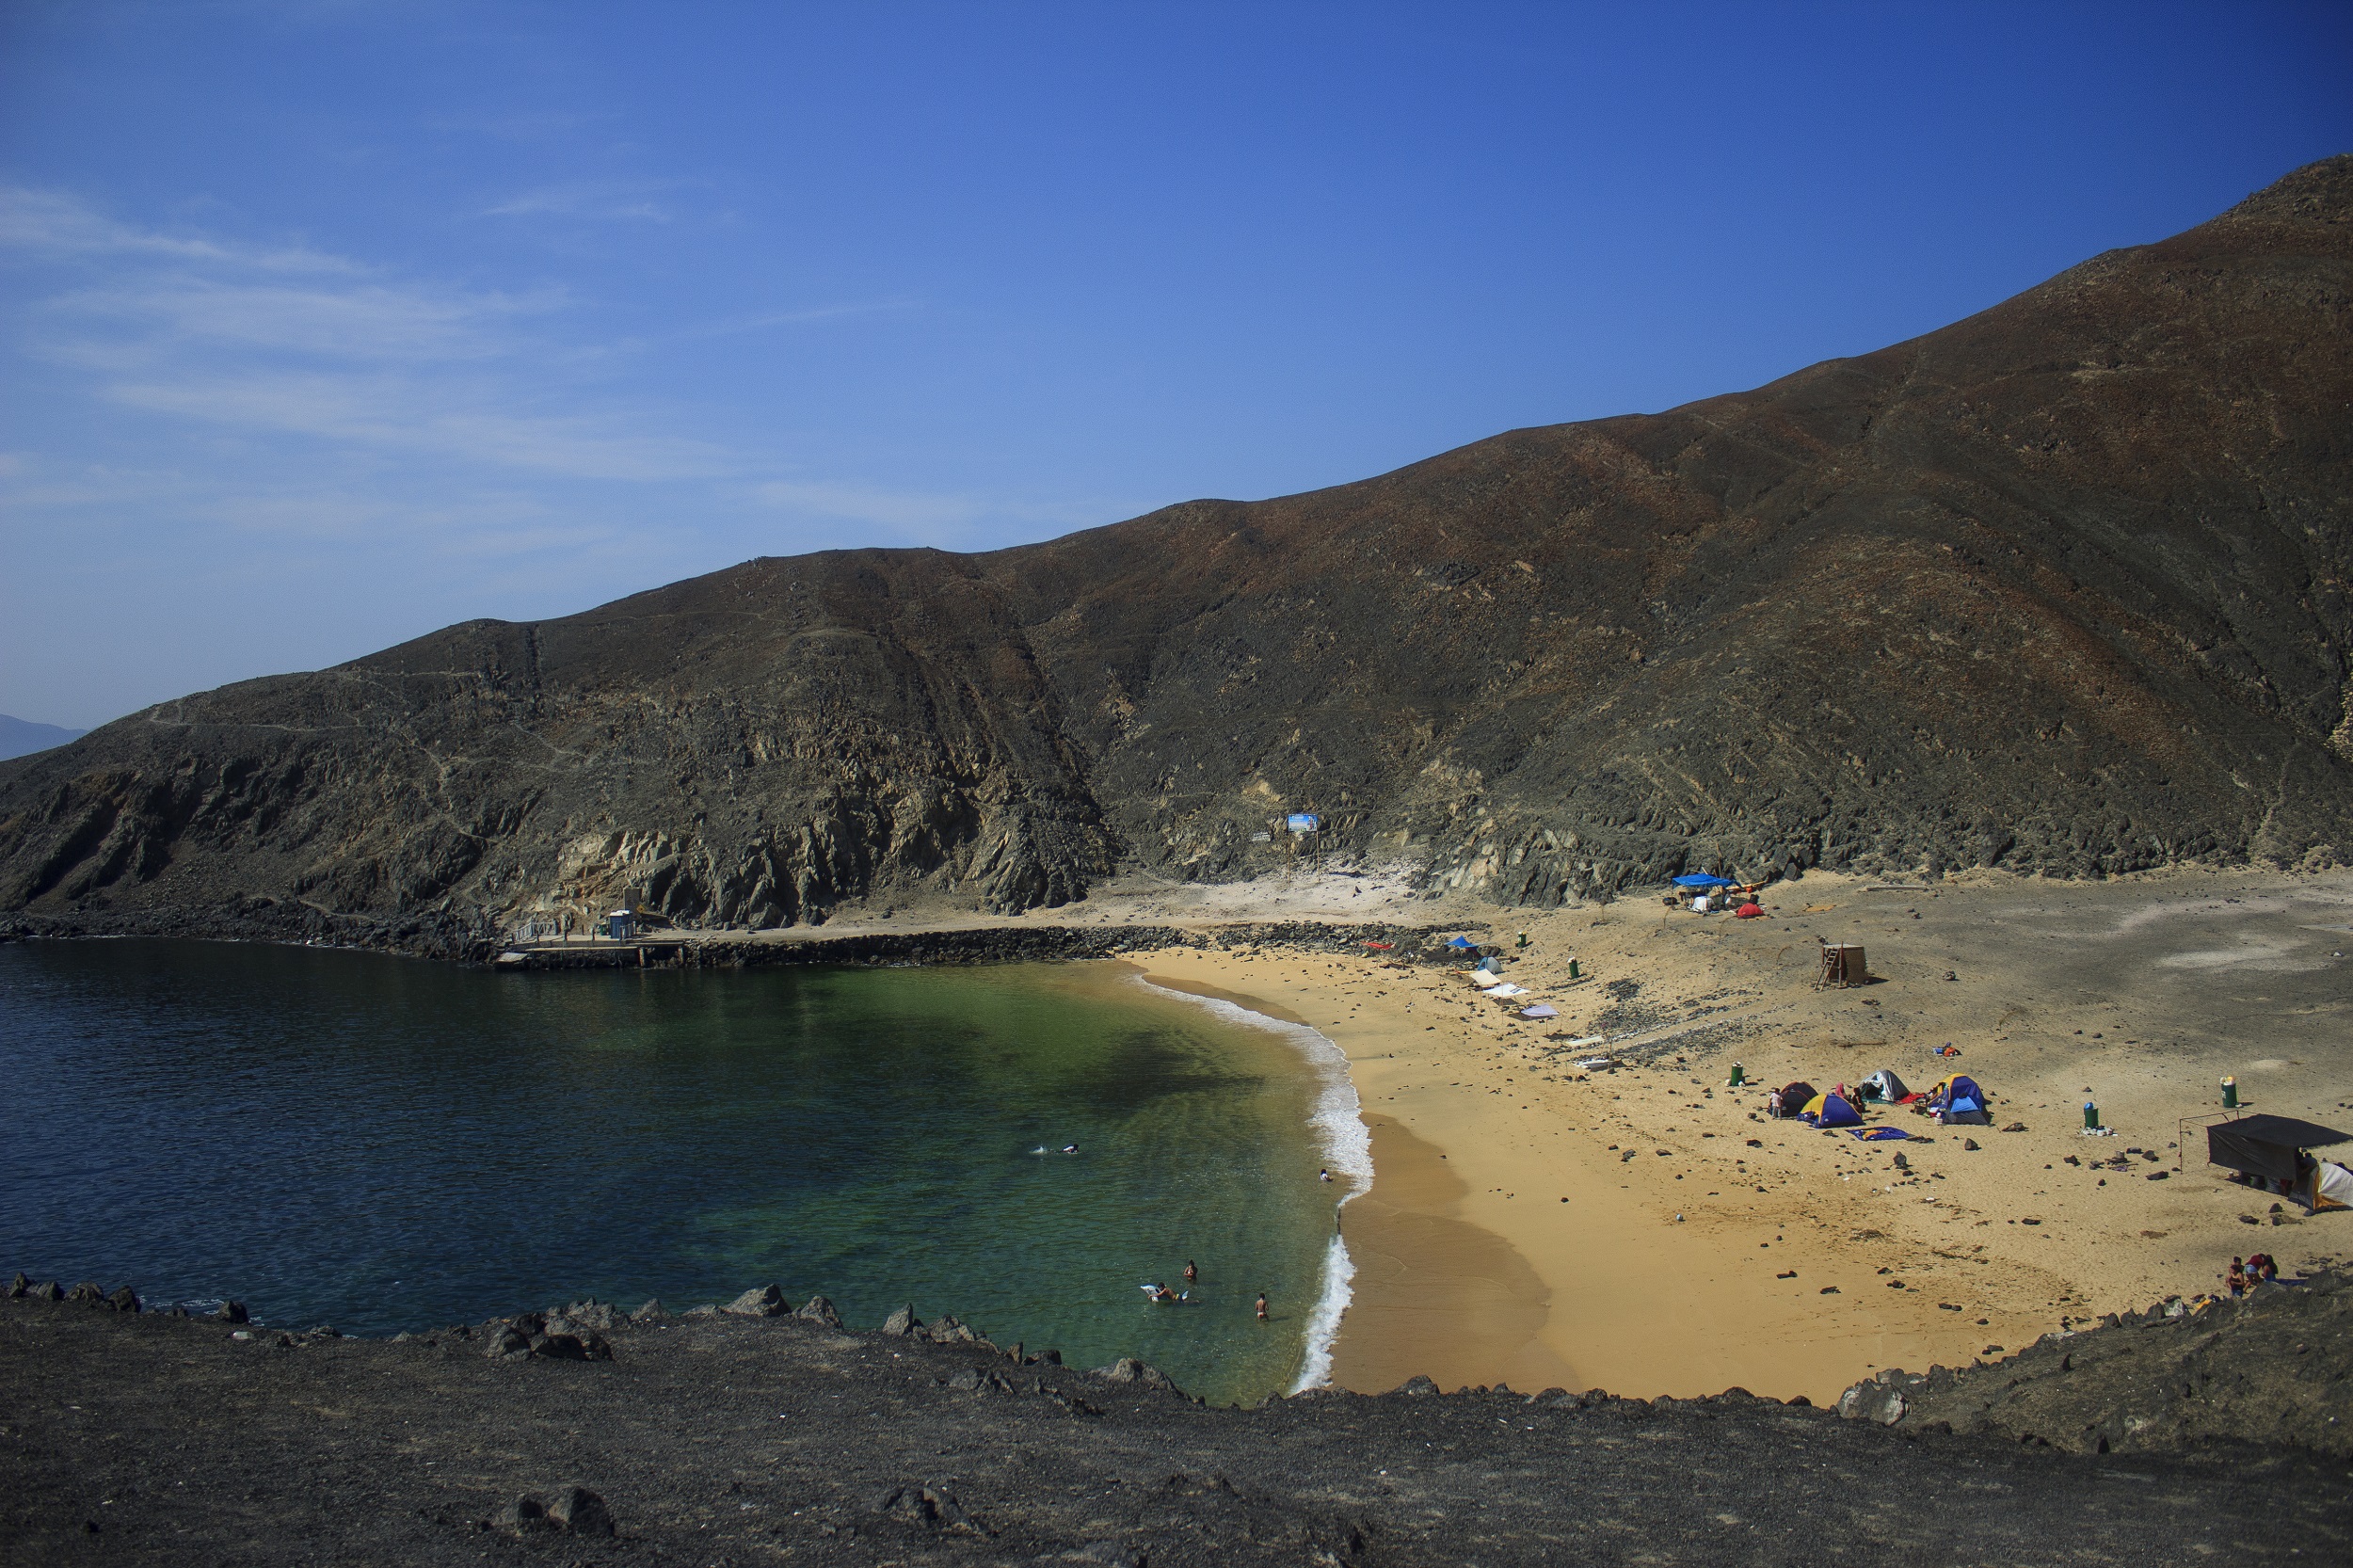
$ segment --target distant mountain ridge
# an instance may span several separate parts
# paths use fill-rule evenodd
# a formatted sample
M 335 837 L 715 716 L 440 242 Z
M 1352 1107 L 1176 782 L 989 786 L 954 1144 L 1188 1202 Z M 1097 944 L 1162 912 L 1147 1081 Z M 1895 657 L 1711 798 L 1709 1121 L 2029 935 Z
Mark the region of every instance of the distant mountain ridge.
M 64 744 L 88 732 L 20 719 L 0 713 L 0 761 Z
M 2181 236 L 2100 256 L 1978 315 L 1911 342 L 1667 412 L 1512 432 L 1364 482 L 1257 504 L 1198 501 L 1044 544 L 978 555 L 876 549 L 755 561 L 552 622 L 468 622 L 328 671 L 246 682 L 157 706 L 43 756 L 0 765 L 0 907 L 110 928 L 271 929 L 460 947 L 528 909 L 633 892 L 678 921 L 756 925 L 818 919 L 841 900 L 932 889 L 1006 910 L 1067 901 L 1122 864 L 1195 878 L 1241 878 L 1282 863 L 1284 809 L 1321 812 L 1332 854 L 1408 864 L 1424 882 L 1535 904 L 1615 891 L 1683 871 L 1992 866 L 2080 875 L 2200 858 L 2320 865 L 2353 851 L 2353 155 L 2313 164 Z

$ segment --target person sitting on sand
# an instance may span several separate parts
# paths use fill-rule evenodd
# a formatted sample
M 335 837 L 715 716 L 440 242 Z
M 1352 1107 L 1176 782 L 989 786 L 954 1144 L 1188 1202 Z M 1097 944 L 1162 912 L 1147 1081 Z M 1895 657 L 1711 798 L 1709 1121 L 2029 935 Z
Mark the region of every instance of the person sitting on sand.
M 1256 1314 L 1258 1320 L 1267 1320 L 1269 1316 L 1267 1296 L 1261 1291 L 1256 1298 Z
M 2243 1259 L 2233 1256 L 2226 1277 L 2227 1286 L 2230 1295 L 2234 1298 L 2243 1296 L 2248 1288 L 2247 1275 Z
M 2274 1281 L 2279 1273 L 2276 1260 L 2268 1253 L 2251 1256 L 2248 1260 L 2248 1272 L 2250 1285 Z

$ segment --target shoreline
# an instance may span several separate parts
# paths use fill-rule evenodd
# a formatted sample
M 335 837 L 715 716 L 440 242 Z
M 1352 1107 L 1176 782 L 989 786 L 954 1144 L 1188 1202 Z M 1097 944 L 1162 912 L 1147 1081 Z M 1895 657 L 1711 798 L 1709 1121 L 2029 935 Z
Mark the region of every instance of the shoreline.
M 1337 1172 L 1345 1188 L 1333 1206 L 1334 1232 L 1326 1243 L 1321 1288 L 1305 1330 L 1301 1368 L 1286 1392 L 1293 1395 L 1330 1384 L 1334 1345 L 1352 1304 L 1355 1264 L 1344 1234 L 1343 1210 L 1372 1187 L 1377 1177 L 1370 1135 L 1346 1055 L 1334 1041 L 1301 1019 L 1279 1017 L 1244 999 L 1209 994 L 1128 967 L 1136 982 L 1153 991 L 1194 1002 L 1225 1021 L 1278 1034 L 1296 1047 L 1320 1081 L 1308 1121 L 1320 1132 L 1329 1171 Z
M 888 963 L 1107 957 L 1160 984 L 1312 1030 L 1344 1055 L 1374 1160 L 1371 1187 L 1348 1198 L 1349 1304 L 1330 1343 L 1334 1384 L 1374 1393 L 1418 1375 L 1459 1385 L 1606 1386 L 1624 1394 L 1688 1398 L 1733 1386 L 1823 1400 L 1876 1368 L 1968 1364 L 2150 1300 L 2213 1289 L 2232 1255 L 2273 1251 L 2293 1270 L 2353 1254 L 2353 1215 L 2271 1214 L 2267 1200 L 2210 1178 L 2175 1118 L 2208 1110 L 2222 1073 L 2238 1075 L 2245 1107 L 2353 1128 L 2352 875 L 2192 866 L 2084 883 L 1973 872 L 1916 884 L 1816 872 L 1767 890 L 1768 919 L 1698 918 L 1640 898 L 1539 912 L 1397 894 L 1365 899 L 1335 872 L 1328 904 L 1219 886 L 1213 913 L 1100 899 L 1024 917 L 877 927 L 845 919 L 798 935 L 691 934 L 686 962 Z M 1900 1112 L 1871 1114 L 1929 1139 L 1865 1145 L 1755 1113 L 1769 1083 L 1852 1081 L 1888 1065 L 1920 1089 L 1956 1066 L 1993 1091 L 1995 1127 L 1936 1130 Z M 1447 970 L 1368 947 L 1464 930 L 1503 948 L 1508 977 L 1561 1013 L 1541 1026 L 1515 1020 Z M 1811 987 L 1816 941 L 1867 941 L 1873 984 L 1854 991 Z M 2076 1105 L 2096 1096 L 2117 1138 L 2082 1140 Z M 1582 1073 L 1573 1064 L 1594 1048 L 1620 1056 L 1615 1071 Z M 1737 1060 L 1751 1081 L 1736 1093 L 1724 1081 Z M 1928 1051 L 1958 1040 L 1958 1063 Z

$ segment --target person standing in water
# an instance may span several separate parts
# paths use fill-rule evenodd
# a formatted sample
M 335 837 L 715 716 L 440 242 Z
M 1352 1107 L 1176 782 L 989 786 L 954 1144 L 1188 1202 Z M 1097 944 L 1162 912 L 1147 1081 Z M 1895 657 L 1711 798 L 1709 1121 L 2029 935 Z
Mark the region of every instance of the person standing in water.
M 1197 1265 L 1189 1258 L 1182 1272 L 1189 1285 L 1197 1282 L 1199 1275 Z
M 1268 1320 L 1269 1316 L 1267 1296 L 1262 1291 L 1256 1297 L 1256 1316 L 1258 1320 Z

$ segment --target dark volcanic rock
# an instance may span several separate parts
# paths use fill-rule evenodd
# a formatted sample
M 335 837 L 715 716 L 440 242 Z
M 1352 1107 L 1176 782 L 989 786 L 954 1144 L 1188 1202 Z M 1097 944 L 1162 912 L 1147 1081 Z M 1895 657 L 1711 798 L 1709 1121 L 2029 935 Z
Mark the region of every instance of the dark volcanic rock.
M 1195 879 L 1241 877 L 1283 863 L 1282 808 L 1321 810 L 1338 852 L 1407 862 L 1423 880 L 1534 904 L 1620 888 L 1689 868 L 1961 867 L 2095 874 L 2199 857 L 2318 863 L 2353 856 L 2352 572 L 2345 498 L 2353 488 L 2353 156 L 2315 164 L 2183 235 L 2103 255 L 1943 331 L 1669 412 L 1512 432 L 1359 484 L 1256 504 L 1204 500 L 1048 543 L 973 556 L 874 549 L 757 561 L 552 622 L 468 622 L 329 671 L 250 681 L 150 708 L 64 746 L 0 764 L 0 904 L 24 928 L 313 936 L 477 955 L 524 909 L 589 906 L 627 889 L 658 920 L 760 927 L 818 920 L 844 898 L 929 888 L 1003 911 L 1066 902 L 1123 861 Z
M 1978 1436 L 1940 1431 L 1909 1410 L 1892 1427 L 1740 1397 L 1648 1401 L 1560 1392 L 1367 1399 L 1327 1394 L 1210 1411 L 1148 1381 L 1088 1382 L 1086 1400 L 1030 1371 L 1010 1380 L 993 1352 L 895 1337 L 790 1332 L 740 1317 L 615 1329 L 628 1343 L 614 1362 L 529 1368 L 487 1364 L 454 1340 L 320 1340 L 283 1354 L 205 1320 L 79 1311 L 17 1299 L 0 1303 L 0 1381 L 20 1414 L 0 1447 L 0 1548 L 13 1560 L 147 1564 L 378 1562 L 475 1568 L 482 1562 L 1115 1562 L 1256 1564 L 1758 1562 L 1856 1561 L 2059 1564 L 2219 1560 L 2341 1561 L 2353 1547 L 2342 1463 L 2263 1441 L 2203 1447 L 2237 1418 L 2218 1403 L 2173 1418 L 2174 1451 L 2075 1453 L 2057 1438 L 2097 1418 L 2110 1395 L 2171 1374 L 2168 1320 L 2077 1336 L 2072 1346 L 2107 1342 L 2087 1400 L 2045 1409 L 2056 1447 L 2025 1443 L 1997 1423 Z M 2347 1369 L 2345 1338 L 2303 1306 L 2259 1298 L 2239 1321 L 2297 1323 L 2307 1337 L 2247 1350 L 2293 1361 L 2320 1400 Z M 1867 1385 L 1913 1404 L 1945 1397 L 1977 1373 L 1927 1391 L 1892 1380 Z M 1890 1508 L 1887 1499 L 1958 1496 L 1966 1506 Z M 103 1518 L 102 1558 L 84 1526 Z
M 594 1492 L 576 1485 L 559 1489 L 548 1501 L 545 1510 L 545 1517 L 558 1528 L 584 1536 L 613 1536 L 616 1531 L 615 1523 L 603 1498 Z
M 2261 1285 L 2250 1297 L 2190 1309 L 2178 1302 L 2105 1319 L 2096 1331 L 2049 1336 L 2016 1355 L 1984 1366 L 1922 1375 L 1885 1370 L 1842 1398 L 1838 1412 L 1914 1427 L 1929 1426 L 2089 1453 L 2178 1450 L 2224 1439 L 2296 1446 L 2340 1459 L 2353 1458 L 2353 1276 L 2324 1272 L 2297 1285 Z M 1894 1416 L 1885 1414 L 1889 1395 L 1901 1395 Z
M 736 1316 L 771 1317 L 784 1315 L 789 1309 L 779 1287 L 772 1284 L 747 1290 L 720 1309 Z

